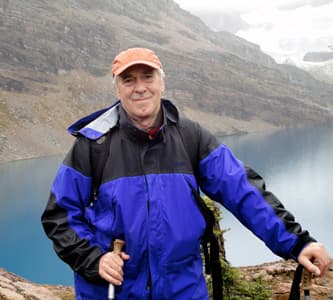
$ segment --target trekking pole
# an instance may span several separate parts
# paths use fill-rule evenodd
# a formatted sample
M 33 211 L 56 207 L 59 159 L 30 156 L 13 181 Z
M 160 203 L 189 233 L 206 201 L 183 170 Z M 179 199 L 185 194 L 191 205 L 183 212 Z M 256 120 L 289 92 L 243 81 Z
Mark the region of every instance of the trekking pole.
M 304 300 L 310 300 L 310 293 L 312 282 L 312 273 L 304 268 L 303 273 L 303 279 L 302 281 L 304 293 Z
M 123 240 L 117 239 L 116 239 L 113 244 L 113 251 L 115 254 L 120 255 L 123 245 L 124 247 L 125 242 Z M 114 285 L 110 283 L 109 285 L 108 292 L 108 300 L 114 300 L 115 298 L 115 290 Z

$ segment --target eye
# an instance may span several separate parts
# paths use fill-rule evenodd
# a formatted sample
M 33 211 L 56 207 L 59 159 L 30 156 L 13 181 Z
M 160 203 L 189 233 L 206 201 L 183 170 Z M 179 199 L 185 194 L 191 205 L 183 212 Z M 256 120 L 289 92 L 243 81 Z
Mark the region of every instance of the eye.
M 154 77 L 154 74 L 152 73 L 147 73 L 144 75 L 144 79 L 148 82 L 149 82 L 153 81 Z
M 134 78 L 132 77 L 126 77 L 122 78 L 122 80 L 123 84 L 128 85 L 129 85 L 134 82 Z

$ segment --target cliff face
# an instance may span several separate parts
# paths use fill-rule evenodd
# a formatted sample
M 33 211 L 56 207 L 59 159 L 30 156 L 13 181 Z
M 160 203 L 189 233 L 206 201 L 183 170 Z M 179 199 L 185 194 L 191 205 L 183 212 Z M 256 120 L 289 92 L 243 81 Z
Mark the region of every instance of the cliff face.
M 303 59 L 304 63 L 305 64 L 301 67 L 304 69 L 308 72 L 314 77 L 321 81 L 326 82 L 332 85 L 333 85 L 333 51 L 322 51 L 323 52 L 310 52 L 306 53 Z M 332 48 L 331 50 L 333 50 L 333 47 L 333 46 L 329 47 Z
M 324 62 L 333 59 L 333 51 L 322 51 L 320 52 L 309 52 L 305 54 L 303 59 L 304 61 L 313 62 Z
M 150 47 L 155 50 L 162 60 L 166 74 L 167 91 L 165 96 L 172 99 L 186 115 L 199 121 L 215 133 L 228 134 L 289 126 L 300 126 L 310 122 L 323 122 L 332 119 L 332 85 L 319 82 L 305 72 L 298 69 L 275 64 L 272 58 L 261 52 L 258 46 L 225 32 L 214 33 L 198 18 L 183 10 L 171 0 L 98 0 L 94 1 L 58 0 L 54 1 L 34 0 L 27 1 L 3 0 L 0 4 L 0 162 L 21 158 L 66 152 L 72 140 L 64 130 L 69 124 L 87 113 L 110 104 L 114 99 L 109 70 L 114 56 L 122 49 L 134 46 Z
M 0 269 L 0 300 L 7 300 L 33 299 L 38 300 L 75 300 L 74 292 L 72 287 L 41 285 L 30 282 L 14 274 L 9 273 L 2 269 Z M 288 261 L 281 261 L 273 263 L 268 263 L 256 266 L 239 268 L 245 279 L 251 281 L 260 276 L 268 283 L 272 290 L 272 300 L 288 300 L 291 285 L 294 271 L 296 267 L 295 263 Z M 333 298 L 333 264 L 327 275 L 323 278 L 317 278 L 313 280 L 313 285 L 311 291 L 311 300 L 325 300 Z

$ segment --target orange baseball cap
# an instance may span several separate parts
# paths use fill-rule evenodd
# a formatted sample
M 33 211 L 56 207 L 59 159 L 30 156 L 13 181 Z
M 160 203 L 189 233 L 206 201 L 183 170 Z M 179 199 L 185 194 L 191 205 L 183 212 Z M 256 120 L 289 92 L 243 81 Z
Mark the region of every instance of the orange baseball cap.
M 126 50 L 119 53 L 115 58 L 112 65 L 112 75 L 114 76 L 118 75 L 131 66 L 138 64 L 144 64 L 156 69 L 162 69 L 162 65 L 159 59 L 155 53 L 151 50 L 146 48 L 130 48 Z

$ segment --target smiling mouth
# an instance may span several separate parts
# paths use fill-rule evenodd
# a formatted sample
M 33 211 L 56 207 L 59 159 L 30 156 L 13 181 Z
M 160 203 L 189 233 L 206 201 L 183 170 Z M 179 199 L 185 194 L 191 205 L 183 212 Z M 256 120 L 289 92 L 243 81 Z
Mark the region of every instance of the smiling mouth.
M 134 98 L 133 101 L 137 102 L 141 101 L 145 101 L 150 99 L 150 97 L 146 97 L 142 98 Z

